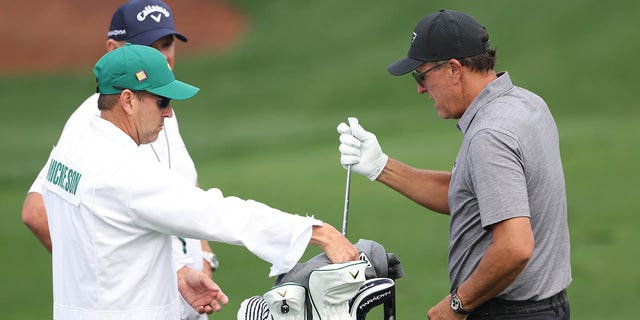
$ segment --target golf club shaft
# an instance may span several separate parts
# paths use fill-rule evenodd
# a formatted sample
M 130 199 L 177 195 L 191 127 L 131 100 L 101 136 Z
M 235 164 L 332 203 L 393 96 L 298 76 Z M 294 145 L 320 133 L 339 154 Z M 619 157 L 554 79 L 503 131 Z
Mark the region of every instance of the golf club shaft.
M 342 233 L 346 238 L 347 232 L 348 217 L 349 201 L 350 194 L 351 174 L 351 165 L 348 165 L 347 168 L 346 187 L 345 194 L 344 211 L 343 216 Z

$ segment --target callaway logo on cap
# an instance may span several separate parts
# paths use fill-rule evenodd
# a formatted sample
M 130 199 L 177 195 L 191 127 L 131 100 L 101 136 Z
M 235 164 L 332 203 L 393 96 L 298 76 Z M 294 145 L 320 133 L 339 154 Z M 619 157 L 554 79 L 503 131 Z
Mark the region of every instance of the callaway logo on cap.
M 141 11 L 136 15 L 137 20 L 140 21 L 144 21 L 148 16 L 152 18 L 155 22 L 159 23 L 163 15 L 169 19 L 170 15 L 169 11 L 162 6 L 158 5 L 150 5 L 148 6 L 147 6 Z M 153 13 L 157 13 L 154 16 Z
M 131 0 L 119 7 L 112 17 L 108 33 L 108 38 L 118 41 L 126 41 L 133 44 L 145 45 L 149 45 L 161 38 L 168 35 L 173 35 L 182 41 L 186 42 L 187 38 L 183 35 L 175 30 L 174 22 L 172 12 L 167 4 L 158 0 Z

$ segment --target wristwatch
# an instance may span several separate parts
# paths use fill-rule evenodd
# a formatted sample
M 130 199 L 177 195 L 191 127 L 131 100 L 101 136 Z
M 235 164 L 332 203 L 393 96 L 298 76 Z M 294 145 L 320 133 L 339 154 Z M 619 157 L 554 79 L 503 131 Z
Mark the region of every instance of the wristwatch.
M 459 314 L 468 315 L 471 311 L 463 309 L 462 303 L 460 299 L 457 295 L 457 290 L 451 294 L 450 302 L 450 306 L 453 311 Z
M 216 255 L 213 252 L 203 251 L 203 258 L 210 266 L 212 271 L 215 271 L 219 266 L 219 262 Z

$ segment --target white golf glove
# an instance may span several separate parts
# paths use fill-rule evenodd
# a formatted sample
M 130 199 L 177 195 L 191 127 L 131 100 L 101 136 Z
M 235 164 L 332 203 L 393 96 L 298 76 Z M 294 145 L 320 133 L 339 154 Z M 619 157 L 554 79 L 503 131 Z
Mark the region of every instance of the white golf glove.
M 349 126 L 343 122 L 338 125 L 337 129 L 340 134 L 339 139 L 341 143 L 339 147 L 341 164 L 345 169 L 350 164 L 353 171 L 357 173 L 365 176 L 372 181 L 376 180 L 384 168 L 389 157 L 383 153 L 375 135 L 367 131 L 358 123 L 358 119 L 354 117 L 348 117 Z

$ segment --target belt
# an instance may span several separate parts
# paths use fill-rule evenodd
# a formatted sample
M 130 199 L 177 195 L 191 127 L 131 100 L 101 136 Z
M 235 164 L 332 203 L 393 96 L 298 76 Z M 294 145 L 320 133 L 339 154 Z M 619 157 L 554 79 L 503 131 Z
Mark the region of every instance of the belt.
M 566 290 L 564 290 L 559 293 L 551 297 L 541 300 L 536 301 L 534 300 L 514 301 L 495 298 L 488 301 L 479 307 L 473 310 L 472 315 L 488 315 L 509 314 L 531 312 L 535 312 L 554 309 L 567 302 Z

